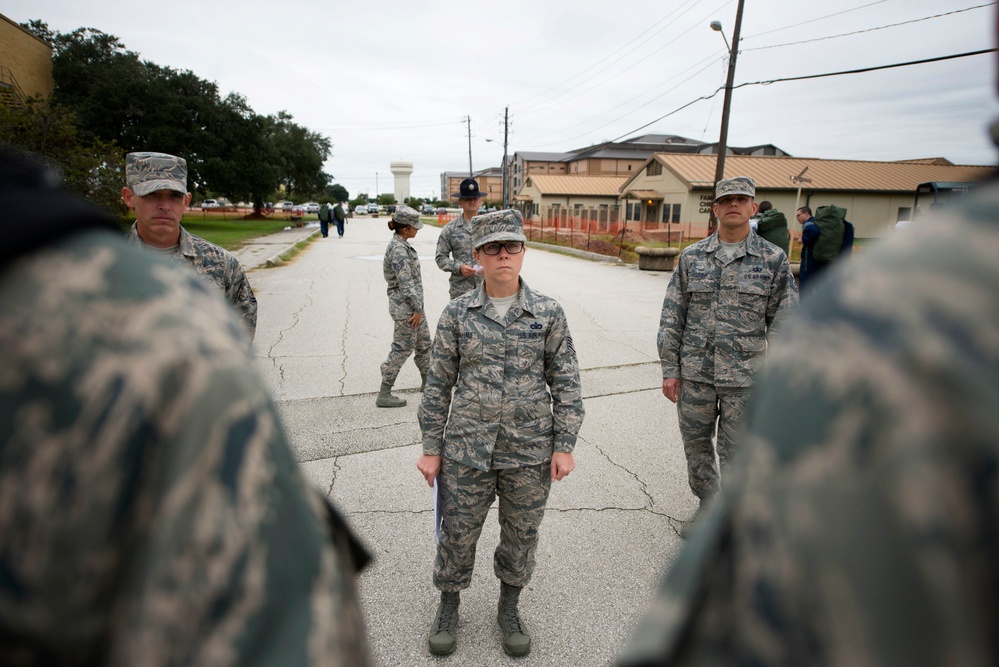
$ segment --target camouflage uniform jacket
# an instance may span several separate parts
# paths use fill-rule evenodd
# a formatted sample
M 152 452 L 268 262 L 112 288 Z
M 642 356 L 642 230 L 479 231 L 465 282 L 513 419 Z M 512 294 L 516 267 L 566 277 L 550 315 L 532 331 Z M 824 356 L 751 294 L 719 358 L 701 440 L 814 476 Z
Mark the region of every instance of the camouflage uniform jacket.
M 444 309 L 438 324 L 420 415 L 424 454 L 440 455 L 481 470 L 538 465 L 550 460 L 553 451 L 572 453 L 584 413 L 577 359 L 563 309 L 557 301 L 531 290 L 522 280 L 518 300 L 501 320 L 485 293 L 484 286 L 451 301 Z
M 246 330 L 215 289 L 187 269 L 134 248 L 114 232 L 86 232 L 16 260 L 0 272 L 0 573 L 0 663 L 23 665 L 250 665 L 268 661 L 285 665 L 370 664 L 349 558 L 333 541 L 322 500 L 305 482 L 283 435 L 277 412 L 253 366 Z
M 441 231 L 436 245 L 435 262 L 442 271 L 451 274 L 449 278 L 451 294 L 457 294 L 459 290 L 462 294 L 474 289 L 481 280 L 475 275 L 466 277 L 461 275 L 460 268 L 462 264 L 474 266 L 473 245 L 475 225 L 473 221 L 465 220 L 463 213 L 447 224 Z
M 830 270 L 793 316 L 770 352 L 749 412 L 746 446 L 732 466 L 732 479 L 674 563 L 648 616 L 633 640 L 625 665 L 746 665 L 798 667 L 836 665 L 999 665 L 999 417 L 999 186 L 985 187 L 958 210 L 914 224 L 905 232 Z
M 724 264 L 715 254 L 721 248 L 717 233 L 686 248 L 681 254 L 664 299 L 658 336 L 658 345 L 664 379 L 680 378 L 723 387 L 749 387 L 766 351 L 768 334 L 774 332 L 797 300 L 797 292 L 786 255 L 778 248 L 763 241 L 755 232 L 751 232 L 735 258 Z
M 418 253 L 407 240 L 398 234 L 394 234 L 385 252 L 383 262 L 383 274 L 386 281 L 390 314 L 393 320 L 407 320 L 414 314 L 424 312 L 424 298 L 421 272 Z
M 200 274 L 206 277 L 221 289 L 229 301 L 240 313 L 253 338 L 255 332 L 257 313 L 257 301 L 244 271 L 234 256 L 224 249 L 188 232 L 181 226 L 178 257 L 182 257 Z M 127 236 L 130 243 L 142 245 L 142 241 L 138 234 L 137 225 L 134 223 Z

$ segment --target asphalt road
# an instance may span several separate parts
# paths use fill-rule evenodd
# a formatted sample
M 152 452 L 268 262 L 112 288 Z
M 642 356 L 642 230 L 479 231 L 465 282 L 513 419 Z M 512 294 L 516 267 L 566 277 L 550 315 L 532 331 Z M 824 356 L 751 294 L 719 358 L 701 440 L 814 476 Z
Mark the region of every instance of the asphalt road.
M 458 649 L 443 660 L 430 655 L 425 644 L 439 596 L 430 579 L 435 550 L 431 492 L 416 469 L 420 438 L 417 419 L 419 373 L 411 360 L 405 365 L 395 388 L 410 404 L 400 409 L 377 409 L 374 399 L 380 383 L 379 366 L 389 350 L 392 328 L 382 274 L 382 254 L 391 236 L 384 219 L 353 218 L 343 239 L 319 239 L 289 265 L 249 272 L 260 305 L 255 347 L 256 362 L 277 400 L 296 455 L 307 478 L 336 502 L 377 559 L 358 580 L 373 652 L 378 665 L 539 665 L 580 666 L 613 664 L 681 543 L 676 531 L 696 506 L 689 490 L 675 409 L 663 396 L 655 341 L 661 305 L 670 274 L 640 271 L 632 266 L 594 261 L 528 248 L 521 277 L 533 288 L 558 299 L 566 311 L 582 371 L 586 415 L 575 452 L 577 471 L 553 487 L 541 533 L 536 573 L 521 599 L 521 614 L 533 637 L 533 653 L 519 660 L 504 656 L 496 616 L 499 584 L 492 570 L 492 552 L 499 538 L 494 506 L 480 539 L 473 584 L 461 597 Z M 439 229 L 426 225 L 412 242 L 421 256 L 428 322 L 432 331 L 447 300 L 447 277 L 432 260 Z M 259 257 L 274 255 L 276 239 L 255 252 L 252 244 L 238 253 L 245 266 L 257 266 Z M 288 239 L 312 232 L 285 232 Z

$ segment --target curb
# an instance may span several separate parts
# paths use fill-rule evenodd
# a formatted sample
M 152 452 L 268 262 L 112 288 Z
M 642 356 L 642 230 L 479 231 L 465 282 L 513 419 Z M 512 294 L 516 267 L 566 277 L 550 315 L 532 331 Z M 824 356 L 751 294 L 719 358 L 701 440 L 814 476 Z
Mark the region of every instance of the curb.
M 283 261 L 279 257 L 292 249 L 299 243 L 308 241 L 321 232 L 317 229 L 307 236 L 303 237 L 287 246 L 283 249 L 254 268 L 258 268 L 262 267 L 269 268 L 273 268 L 280 265 Z

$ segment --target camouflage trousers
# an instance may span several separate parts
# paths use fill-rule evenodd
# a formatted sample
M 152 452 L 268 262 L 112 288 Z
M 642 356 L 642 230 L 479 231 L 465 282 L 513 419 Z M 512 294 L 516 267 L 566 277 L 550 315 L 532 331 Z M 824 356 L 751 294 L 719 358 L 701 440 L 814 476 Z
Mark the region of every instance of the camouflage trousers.
M 476 546 L 489 509 L 498 494 L 499 500 L 500 541 L 494 553 L 494 572 L 501 581 L 513 586 L 522 587 L 528 583 L 534 570 L 539 531 L 551 485 L 550 464 L 483 471 L 442 457 L 441 468 L 437 478 L 439 507 L 441 515 L 440 539 L 433 575 L 434 585 L 441 591 L 461 591 L 470 585 L 475 560 Z
M 394 320 L 394 335 L 389 354 L 386 359 L 381 365 L 382 382 L 392 386 L 406 360 L 415 352 L 415 362 L 422 375 L 426 375 L 429 366 L 432 343 L 426 317 L 422 317 L 419 327 L 415 329 L 409 324 L 408 320 Z
M 717 387 L 710 384 L 682 380 L 677 408 L 680 428 L 687 462 L 689 486 L 698 498 L 705 499 L 715 494 L 719 487 L 720 470 L 715 461 L 716 448 L 720 467 L 724 468 L 736 450 L 745 425 L 747 399 L 750 388 Z M 717 424 L 717 445 L 713 443 Z

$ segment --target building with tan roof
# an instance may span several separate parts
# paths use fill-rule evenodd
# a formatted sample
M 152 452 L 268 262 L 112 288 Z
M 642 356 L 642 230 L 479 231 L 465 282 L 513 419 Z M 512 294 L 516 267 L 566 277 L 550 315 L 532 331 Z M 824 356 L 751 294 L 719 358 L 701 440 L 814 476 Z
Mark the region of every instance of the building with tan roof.
M 514 206 L 520 210 L 526 218 L 539 215 L 542 210 L 569 211 L 586 208 L 616 208 L 621 186 L 629 179 L 625 177 L 578 176 L 564 175 L 544 175 L 536 174 L 528 176 L 520 191 L 514 197 Z
M 888 162 L 790 157 L 736 156 L 726 157 L 725 178 L 742 175 L 752 177 L 756 183 L 756 201 L 769 200 L 792 221 L 797 206 L 810 206 L 813 211 L 819 206 L 833 204 L 847 209 L 847 218 L 855 224 L 857 238 L 881 237 L 891 232 L 897 221 L 913 219 L 916 187 L 922 183 L 934 181 L 955 182 L 978 182 L 986 179 L 995 171 L 994 167 L 955 165 L 942 158 Z M 648 159 L 631 179 L 622 186 L 619 198 L 625 221 L 636 228 L 648 231 L 665 223 L 689 223 L 706 226 L 710 210 L 716 161 L 715 155 L 657 153 Z M 792 178 L 804 172 L 808 182 L 802 182 L 800 192 Z

